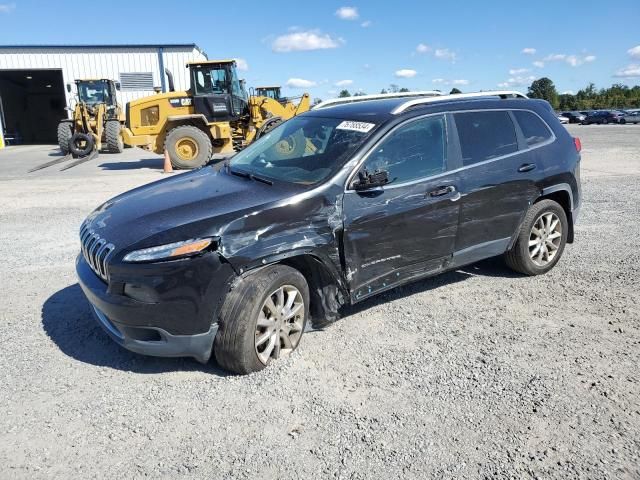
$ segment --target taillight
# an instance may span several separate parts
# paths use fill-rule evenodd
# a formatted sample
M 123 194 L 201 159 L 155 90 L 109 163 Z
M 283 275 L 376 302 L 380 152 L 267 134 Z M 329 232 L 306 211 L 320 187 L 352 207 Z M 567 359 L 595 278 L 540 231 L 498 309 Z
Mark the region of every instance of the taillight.
M 582 148 L 581 142 L 579 138 L 578 137 L 574 137 L 574 144 L 577 152 L 580 153 Z

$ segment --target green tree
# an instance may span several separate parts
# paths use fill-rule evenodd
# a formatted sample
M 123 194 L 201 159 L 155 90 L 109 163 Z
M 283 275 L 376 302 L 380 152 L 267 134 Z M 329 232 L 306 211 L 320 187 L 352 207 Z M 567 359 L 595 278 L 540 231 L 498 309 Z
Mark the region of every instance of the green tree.
M 557 90 L 552 80 L 546 77 L 541 78 L 533 81 L 528 90 L 528 96 L 531 98 L 543 99 L 549 102 L 553 108 L 558 108 L 559 104 Z
M 341 90 L 338 96 L 340 98 L 350 97 L 351 95 L 349 91 L 345 89 L 343 90 Z
M 380 93 L 382 94 L 386 94 L 388 93 L 386 89 L 383 88 Z
M 451 89 L 450 94 L 450 95 L 457 94 L 461 94 L 462 92 L 462 91 L 455 87 Z
M 362 96 L 366 95 L 366 92 L 360 91 L 353 93 L 354 98 L 356 96 Z
M 400 94 L 401 93 L 410 92 L 409 88 L 403 87 L 399 89 Z
M 398 93 L 399 91 L 399 86 L 396 84 L 390 84 L 388 91 L 391 93 Z
M 322 99 L 320 98 L 314 98 L 313 101 L 312 105 L 316 105 L 322 102 Z

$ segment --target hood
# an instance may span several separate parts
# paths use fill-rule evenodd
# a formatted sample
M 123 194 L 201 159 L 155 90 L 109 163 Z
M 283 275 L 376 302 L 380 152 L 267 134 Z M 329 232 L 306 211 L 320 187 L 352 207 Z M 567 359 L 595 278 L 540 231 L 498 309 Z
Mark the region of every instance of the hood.
M 279 184 L 270 185 L 222 172 L 216 172 L 211 166 L 200 169 L 146 185 L 124 193 L 104 203 L 88 216 L 86 222 L 100 236 L 116 246 L 117 252 L 130 247 L 141 248 L 203 236 L 214 236 L 226 223 L 300 191 L 299 186 Z

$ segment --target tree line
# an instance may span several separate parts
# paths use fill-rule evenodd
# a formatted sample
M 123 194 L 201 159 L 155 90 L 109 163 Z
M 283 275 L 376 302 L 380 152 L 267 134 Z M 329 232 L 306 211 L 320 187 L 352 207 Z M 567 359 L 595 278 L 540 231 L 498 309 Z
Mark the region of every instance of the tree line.
M 621 84 L 615 84 L 608 88 L 597 89 L 593 83 L 573 94 L 565 93 L 559 95 L 552 80 L 547 77 L 543 77 L 532 82 L 528 90 L 528 97 L 547 100 L 554 109 L 565 111 L 636 108 L 640 108 L 640 85 L 631 87 Z
M 567 93 L 559 94 L 552 80 L 544 77 L 533 81 L 527 93 L 530 98 L 537 98 L 547 100 L 554 109 L 564 111 L 636 108 L 640 108 L 640 84 L 632 87 L 621 84 L 614 84 L 608 88 L 597 89 L 594 83 L 590 83 L 584 88 L 573 94 Z M 394 83 L 381 90 L 380 94 L 410 92 L 408 88 L 400 87 Z M 343 89 L 337 96 L 341 98 L 366 95 L 362 90 L 352 94 L 349 90 Z M 453 94 L 462 93 L 459 89 L 454 88 L 448 93 Z M 314 99 L 314 104 L 319 103 L 321 99 Z

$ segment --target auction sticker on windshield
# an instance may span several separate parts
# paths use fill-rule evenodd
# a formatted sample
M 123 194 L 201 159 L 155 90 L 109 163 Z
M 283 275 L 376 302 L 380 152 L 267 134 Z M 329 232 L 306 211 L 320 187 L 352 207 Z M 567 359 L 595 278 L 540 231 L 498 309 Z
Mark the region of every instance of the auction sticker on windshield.
M 342 130 L 351 130 L 366 133 L 370 131 L 376 124 L 366 122 L 348 121 L 343 121 L 335 128 Z

